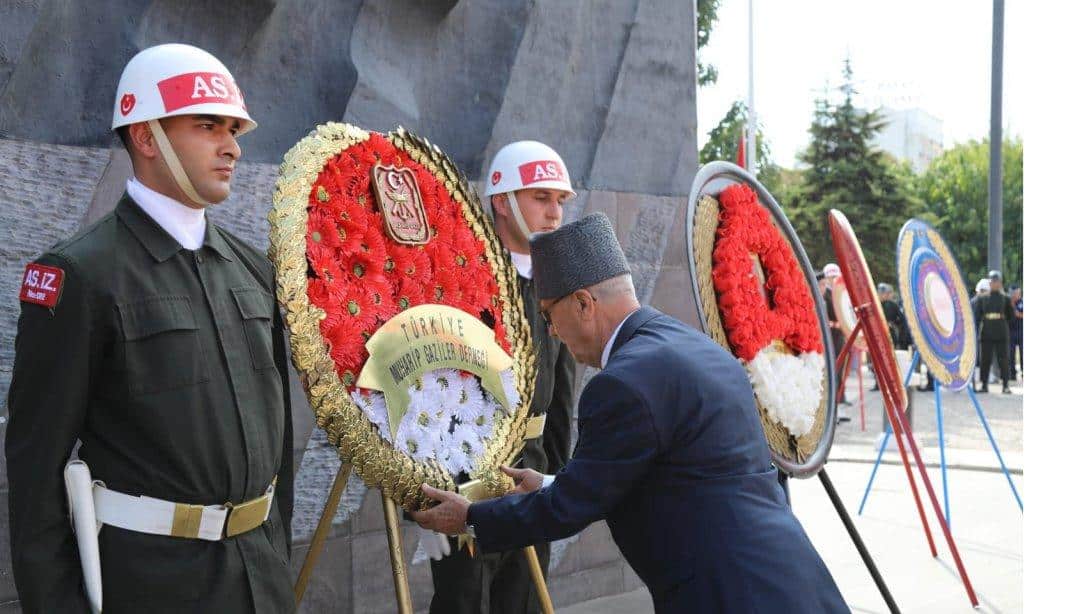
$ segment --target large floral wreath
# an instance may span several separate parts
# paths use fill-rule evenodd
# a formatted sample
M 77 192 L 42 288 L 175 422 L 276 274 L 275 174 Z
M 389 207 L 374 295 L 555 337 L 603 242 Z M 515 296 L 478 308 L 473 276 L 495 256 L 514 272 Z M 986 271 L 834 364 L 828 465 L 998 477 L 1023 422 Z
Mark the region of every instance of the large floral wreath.
M 772 419 L 780 423 L 796 438 L 810 432 L 822 400 L 824 369 L 823 345 L 815 305 L 802 271 L 789 244 L 773 222 L 768 211 L 760 205 L 754 190 L 743 184 L 735 184 L 720 192 L 719 221 L 713 253 L 712 279 L 717 294 L 719 311 L 730 347 L 746 367 L 757 398 Z M 754 266 L 754 253 L 767 280 L 762 283 Z
M 509 355 L 510 351 L 497 284 L 485 254 L 484 245 L 468 226 L 458 205 L 442 182 L 379 134 L 371 134 L 369 138 L 350 146 L 329 161 L 312 186 L 307 211 L 307 294 L 311 303 L 326 313 L 319 325 L 339 377 L 356 406 L 385 440 L 410 457 L 421 462 L 434 461 L 454 475 L 473 472 L 497 419 L 506 414 L 501 404 L 472 374 L 447 368 L 425 373 L 409 387 L 409 407 L 393 433 L 383 393 L 357 387 L 356 382 L 369 356 L 365 344 L 385 322 L 400 312 L 424 304 L 448 305 L 479 319 L 494 330 L 495 340 Z M 390 239 L 384 229 L 384 221 L 371 187 L 371 169 L 376 164 L 406 167 L 414 173 L 432 235 L 425 245 L 406 245 Z M 510 368 L 499 375 L 511 409 L 521 403 Z

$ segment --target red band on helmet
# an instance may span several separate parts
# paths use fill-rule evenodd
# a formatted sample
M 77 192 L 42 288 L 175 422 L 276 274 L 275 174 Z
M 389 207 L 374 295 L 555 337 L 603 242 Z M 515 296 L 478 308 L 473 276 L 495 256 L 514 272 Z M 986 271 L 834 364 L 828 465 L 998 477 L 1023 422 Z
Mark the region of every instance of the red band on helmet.
M 165 113 L 169 113 L 190 106 L 211 103 L 219 103 L 236 105 L 244 109 L 246 108 L 240 91 L 230 76 L 218 73 L 195 72 L 178 75 L 159 82 L 158 87 L 163 101 Z
M 537 182 L 548 181 L 566 181 L 564 170 L 559 162 L 552 160 L 540 160 L 523 164 L 518 167 L 523 186 L 527 186 Z

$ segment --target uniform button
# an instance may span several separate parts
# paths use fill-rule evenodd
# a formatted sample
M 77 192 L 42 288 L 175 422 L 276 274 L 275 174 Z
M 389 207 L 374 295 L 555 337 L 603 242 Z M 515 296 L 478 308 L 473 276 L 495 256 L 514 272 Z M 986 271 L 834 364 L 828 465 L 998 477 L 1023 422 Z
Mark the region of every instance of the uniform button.
M 202 264 L 203 263 L 203 259 L 202 255 L 198 254 L 195 257 L 198 264 Z

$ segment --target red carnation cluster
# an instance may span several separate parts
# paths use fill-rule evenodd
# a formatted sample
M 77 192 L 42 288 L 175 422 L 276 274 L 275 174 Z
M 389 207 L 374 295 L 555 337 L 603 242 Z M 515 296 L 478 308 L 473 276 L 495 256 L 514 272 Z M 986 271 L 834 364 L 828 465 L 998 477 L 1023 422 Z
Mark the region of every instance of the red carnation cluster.
M 747 362 L 774 340 L 781 340 L 795 352 L 823 352 L 820 329 L 813 300 L 802 271 L 790 246 L 771 219 L 769 212 L 760 205 L 752 189 L 742 184 L 736 184 L 723 191 L 718 198 L 721 204 L 713 256 L 712 278 L 718 297 L 718 305 L 729 343 L 735 354 Z M 760 290 L 750 254 L 757 254 L 765 274 L 767 302 Z
M 308 210 L 307 258 L 309 265 L 308 296 L 312 304 L 324 310 L 328 316 L 320 323 L 321 333 L 329 344 L 330 354 L 343 380 L 354 382 L 367 358 L 365 343 L 380 326 L 401 311 L 423 304 L 449 305 L 495 325 L 496 340 L 508 353 L 510 349 L 503 324 L 498 287 L 485 254 L 484 245 L 469 228 L 456 201 L 433 175 L 380 135 L 372 134 L 369 139 L 346 149 L 328 162 L 311 189 Z M 370 171 L 375 163 L 408 167 L 415 175 L 434 238 L 424 246 L 401 245 L 388 237 L 370 186 Z

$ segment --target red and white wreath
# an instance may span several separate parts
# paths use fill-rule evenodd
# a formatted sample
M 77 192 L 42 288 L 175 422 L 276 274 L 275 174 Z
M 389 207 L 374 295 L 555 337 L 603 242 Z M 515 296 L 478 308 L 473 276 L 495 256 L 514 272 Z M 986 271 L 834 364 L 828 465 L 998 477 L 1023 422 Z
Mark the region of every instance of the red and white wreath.
M 796 438 L 811 432 L 822 401 L 825 362 L 820 327 L 812 295 L 790 245 L 775 224 L 753 190 L 744 184 L 735 184 L 719 193 L 719 220 L 713 251 L 712 277 L 721 318 L 730 347 L 746 368 L 757 399 L 772 419 L 782 425 Z

